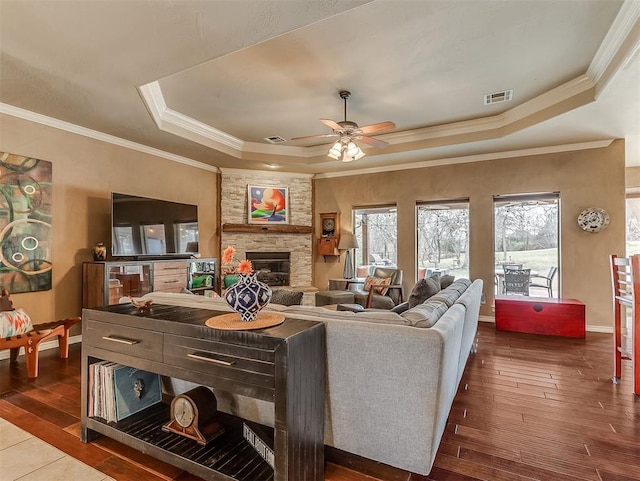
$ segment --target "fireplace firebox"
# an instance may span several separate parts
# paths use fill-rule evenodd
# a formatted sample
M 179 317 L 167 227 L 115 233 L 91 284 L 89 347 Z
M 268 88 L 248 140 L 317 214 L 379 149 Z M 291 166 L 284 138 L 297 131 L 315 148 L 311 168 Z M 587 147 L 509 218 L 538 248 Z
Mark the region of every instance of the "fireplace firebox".
M 290 252 L 246 252 L 246 258 L 252 262 L 254 271 L 258 273 L 257 277 L 259 281 L 263 282 L 270 286 L 288 286 L 290 281 Z

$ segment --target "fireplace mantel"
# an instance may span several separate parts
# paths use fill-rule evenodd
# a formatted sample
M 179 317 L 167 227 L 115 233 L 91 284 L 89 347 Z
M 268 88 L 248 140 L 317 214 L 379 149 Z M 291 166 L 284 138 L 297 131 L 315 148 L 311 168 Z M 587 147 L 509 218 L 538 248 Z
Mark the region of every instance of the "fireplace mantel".
M 313 226 L 308 226 L 286 225 L 280 224 L 272 225 L 224 223 L 222 226 L 222 232 L 266 233 L 289 234 L 311 234 L 313 231 Z

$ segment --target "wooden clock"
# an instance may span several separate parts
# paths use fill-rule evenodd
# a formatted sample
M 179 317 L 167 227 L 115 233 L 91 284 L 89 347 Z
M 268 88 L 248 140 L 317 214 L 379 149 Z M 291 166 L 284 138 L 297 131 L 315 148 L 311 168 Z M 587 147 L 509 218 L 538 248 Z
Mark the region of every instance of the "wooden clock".
M 216 438 L 224 432 L 224 427 L 215 420 L 217 409 L 217 401 L 213 392 L 204 386 L 199 386 L 191 390 L 175 396 L 172 401 L 170 410 L 171 420 L 161 428 L 165 432 L 172 432 L 196 441 L 201 445 L 205 445 L 210 441 Z
M 339 256 L 338 246 L 340 234 L 339 219 L 339 215 L 336 211 L 332 213 L 321 213 L 320 217 L 321 237 L 318 241 L 318 246 L 317 250 L 319 255 L 328 256 L 326 255 Z

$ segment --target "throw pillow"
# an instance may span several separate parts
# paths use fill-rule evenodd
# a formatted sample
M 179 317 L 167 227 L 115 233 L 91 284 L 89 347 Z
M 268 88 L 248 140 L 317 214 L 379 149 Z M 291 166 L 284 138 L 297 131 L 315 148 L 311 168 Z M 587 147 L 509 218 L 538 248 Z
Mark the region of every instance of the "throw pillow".
M 0 337 L 4 338 L 26 333 L 34 329 L 31 320 L 27 314 L 23 309 L 20 308 L 16 310 L 10 311 L 0 312 Z
M 438 275 L 434 275 L 426 279 L 421 279 L 415 284 L 409 297 L 409 308 L 412 308 L 420 304 L 421 304 L 441 290 L 440 283 L 440 279 Z
M 283 305 L 288 306 L 298 305 L 302 304 L 303 293 L 302 291 L 298 291 L 286 289 L 273 289 L 271 298 L 270 303 Z
M 444 289 L 451 285 L 454 281 L 455 280 L 455 276 L 451 275 L 444 275 L 440 277 L 440 285 L 441 289 Z
M 380 278 L 372 276 L 367 276 L 366 280 L 365 278 L 364 289 L 365 291 L 369 292 L 371 286 L 380 286 L 391 285 L 391 278 Z M 381 295 L 385 295 L 389 288 L 380 287 L 380 288 L 376 287 L 373 292 Z

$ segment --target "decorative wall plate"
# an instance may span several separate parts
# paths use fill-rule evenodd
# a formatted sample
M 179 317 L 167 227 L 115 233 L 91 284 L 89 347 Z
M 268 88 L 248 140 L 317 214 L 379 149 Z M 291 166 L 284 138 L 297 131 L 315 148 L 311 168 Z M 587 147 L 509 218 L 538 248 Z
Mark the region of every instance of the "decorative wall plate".
M 603 208 L 587 208 L 580 213 L 577 220 L 579 226 L 585 231 L 594 233 L 599 232 L 606 228 L 610 221 L 609 215 Z

